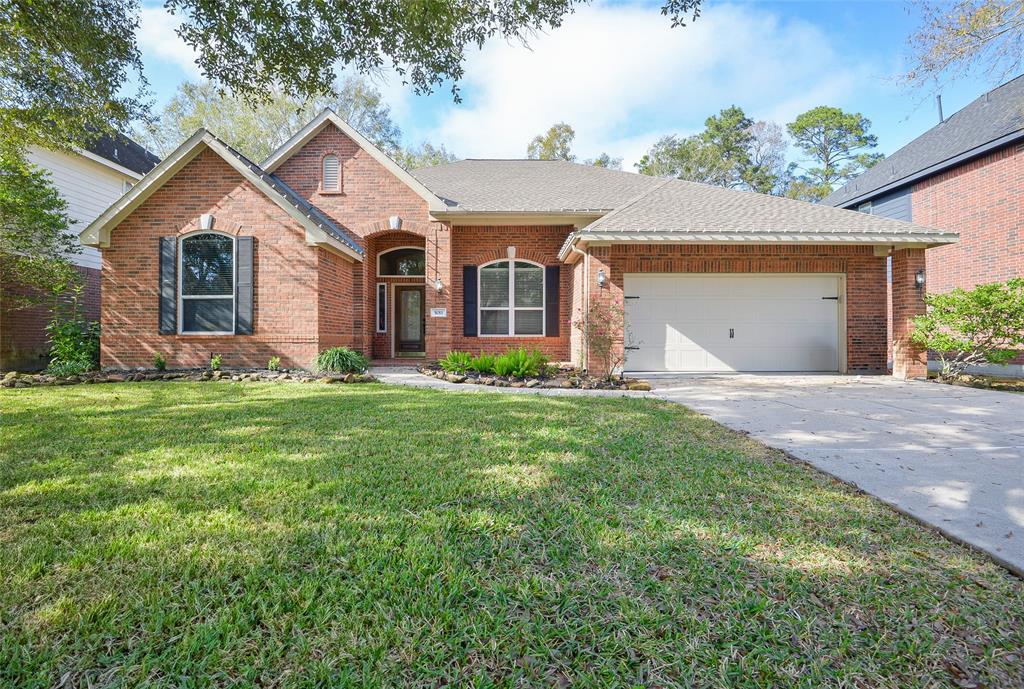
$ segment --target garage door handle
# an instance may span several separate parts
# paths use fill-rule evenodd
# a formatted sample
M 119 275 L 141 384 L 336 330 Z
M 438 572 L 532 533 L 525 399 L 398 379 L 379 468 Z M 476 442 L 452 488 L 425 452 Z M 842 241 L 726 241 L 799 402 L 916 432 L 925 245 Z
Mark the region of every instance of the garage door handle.
M 638 346 L 625 346 L 624 349 L 627 350 L 638 350 L 641 348 Z
M 823 297 L 820 299 L 827 300 L 837 300 L 840 298 L 837 296 L 832 296 L 830 297 L 826 296 L 828 297 Z
M 729 330 L 729 337 L 730 339 L 734 339 L 734 330 L 735 329 L 731 328 Z

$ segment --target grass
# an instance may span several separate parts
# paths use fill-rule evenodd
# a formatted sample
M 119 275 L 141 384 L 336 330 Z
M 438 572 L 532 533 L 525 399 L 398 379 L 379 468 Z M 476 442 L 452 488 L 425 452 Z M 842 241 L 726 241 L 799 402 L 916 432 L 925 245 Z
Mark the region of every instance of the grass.
M 680 407 L 646 400 L 459 394 L 379 386 L 149 383 L 0 391 L 0 687 L 395 687 L 782 687 L 1003 687 L 1024 685 L 1024 584 L 986 560 L 927 531 L 876 502 Z

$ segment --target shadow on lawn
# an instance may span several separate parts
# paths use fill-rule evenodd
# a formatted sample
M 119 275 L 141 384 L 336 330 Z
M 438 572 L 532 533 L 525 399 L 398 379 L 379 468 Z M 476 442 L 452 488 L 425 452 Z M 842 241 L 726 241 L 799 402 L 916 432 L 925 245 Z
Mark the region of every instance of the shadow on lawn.
M 0 473 L 0 563 L 13 574 L 4 602 L 6 647 L 24 652 L 24 665 L 51 679 L 62 671 L 137 673 L 139 664 L 164 672 L 220 673 L 227 678 L 296 677 L 307 683 L 432 683 L 484 676 L 497 683 L 629 678 L 639 684 L 788 683 L 801 676 L 873 683 L 880 678 L 949 682 L 949 662 L 996 685 L 1024 677 L 1000 657 L 1022 643 L 1021 623 L 1022 586 L 992 566 L 869 500 L 679 407 L 641 400 L 470 395 L 371 386 L 359 387 L 159 384 L 82 389 L 76 394 L 33 397 L 19 410 L 4 413 L 3 440 L 9 449 Z

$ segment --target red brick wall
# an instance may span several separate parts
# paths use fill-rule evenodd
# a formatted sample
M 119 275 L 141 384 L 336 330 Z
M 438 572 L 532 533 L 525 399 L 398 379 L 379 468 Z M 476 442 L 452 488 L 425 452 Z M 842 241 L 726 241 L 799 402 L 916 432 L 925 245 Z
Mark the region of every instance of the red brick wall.
M 892 341 L 893 375 L 902 379 L 920 377 L 927 375 L 927 353 L 909 339 L 913 328 L 913 318 L 926 310 L 923 298 L 923 290 L 917 287 L 915 283 L 916 273 L 925 267 L 926 253 L 924 249 L 904 249 L 893 252 L 892 263 Z
M 927 253 L 927 287 L 930 292 L 945 292 L 955 287 L 970 288 L 976 285 L 1024 276 L 1024 145 L 1012 145 L 937 175 L 915 185 L 912 194 L 912 216 L 915 223 L 960 233 L 960 241 L 956 244 L 930 249 Z
M 558 261 L 558 252 L 571 228 L 562 226 L 490 226 L 486 227 L 456 227 L 452 229 L 451 275 L 452 279 L 450 320 L 452 331 L 452 349 L 472 352 L 503 352 L 511 347 L 523 347 L 539 350 L 556 361 L 569 361 L 570 355 L 572 268 Z M 508 246 L 516 246 L 516 258 L 532 261 L 545 266 L 560 264 L 560 324 L 558 337 L 465 337 L 463 333 L 463 288 L 462 283 L 463 265 L 479 265 L 507 257 Z
M 357 282 L 353 262 L 323 248 L 318 248 L 317 253 L 318 264 L 317 275 L 318 301 L 318 343 L 320 351 L 333 347 L 342 346 L 358 348 L 354 328 L 354 320 L 358 307 L 352 297 L 362 286 Z
M 225 366 L 265 366 L 271 356 L 280 356 L 285 367 L 308 366 L 318 353 L 318 269 L 321 265 L 318 250 L 305 244 L 305 232 L 300 225 L 214 153 L 206 149 L 111 232 L 111 246 L 103 250 L 102 337 L 101 362 L 104 367 L 151 367 L 154 352 L 162 353 L 170 367 L 204 366 L 212 354 L 221 353 Z M 159 237 L 195 232 L 200 214 L 211 213 L 215 218 L 214 229 L 231 235 L 255 237 L 254 274 L 254 336 L 200 336 L 160 335 L 158 327 L 158 303 Z M 333 259 L 322 261 L 333 266 Z
M 0 371 L 16 370 L 23 371 L 41 370 L 48 364 L 48 340 L 45 328 L 53 316 L 50 306 L 38 306 L 18 309 L 14 308 L 10 296 L 22 290 L 0 274 Z M 78 266 L 77 269 L 82 278 L 82 291 L 80 305 L 86 318 L 94 322 L 100 320 L 100 270 Z
M 871 246 L 851 246 L 736 245 L 730 246 L 690 245 L 615 245 L 590 247 L 590 299 L 622 299 L 623 277 L 625 273 L 836 273 L 846 274 L 847 350 L 847 366 L 850 371 L 884 371 L 886 367 L 886 281 L 885 258 L 875 257 Z M 603 267 L 609 279 L 605 289 L 598 288 L 596 274 Z

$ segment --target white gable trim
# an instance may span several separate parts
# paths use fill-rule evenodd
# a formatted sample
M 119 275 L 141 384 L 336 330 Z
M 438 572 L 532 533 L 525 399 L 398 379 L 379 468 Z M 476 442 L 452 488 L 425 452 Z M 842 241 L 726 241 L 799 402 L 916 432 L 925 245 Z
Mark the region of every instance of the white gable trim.
M 450 209 L 424 185 L 396 162 L 342 119 L 328 107 L 270 155 L 260 166 L 270 174 L 324 129 L 328 124 L 332 124 L 350 138 L 386 169 L 427 202 L 429 211 L 445 211 Z
M 120 165 L 102 156 L 93 153 L 84 149 L 77 149 L 76 147 L 75 152 L 79 155 L 87 159 L 91 160 L 107 167 L 123 175 L 130 177 L 135 180 L 141 179 L 143 175 Z
M 290 216 L 304 227 L 307 245 L 319 246 L 333 251 L 355 261 L 362 261 L 362 256 L 356 251 L 329 234 L 285 199 L 269 184 L 228 150 L 225 145 L 204 129 L 200 129 L 146 175 L 124 195 L 79 234 L 82 245 L 104 248 L 109 247 L 111 231 L 161 187 L 204 150 L 208 148 L 216 153 L 245 179 L 250 182 Z

